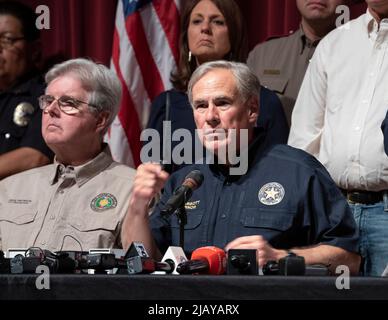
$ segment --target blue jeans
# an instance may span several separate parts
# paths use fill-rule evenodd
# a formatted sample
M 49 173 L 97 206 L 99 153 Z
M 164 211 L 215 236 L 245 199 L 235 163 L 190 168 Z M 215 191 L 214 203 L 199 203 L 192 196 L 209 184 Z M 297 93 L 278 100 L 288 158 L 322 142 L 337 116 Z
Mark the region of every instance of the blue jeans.
M 354 217 L 359 228 L 360 236 L 360 253 L 364 260 L 363 269 L 363 274 L 366 276 L 381 276 L 381 275 L 388 263 L 388 212 L 384 211 L 384 202 L 380 202 L 372 205 L 354 204 L 349 204 L 353 212 Z

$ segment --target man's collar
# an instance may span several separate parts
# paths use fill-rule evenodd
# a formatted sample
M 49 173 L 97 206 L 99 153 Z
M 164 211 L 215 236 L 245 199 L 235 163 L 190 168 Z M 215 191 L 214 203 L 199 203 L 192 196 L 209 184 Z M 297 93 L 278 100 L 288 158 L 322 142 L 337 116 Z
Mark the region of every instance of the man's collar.
M 298 31 L 295 32 L 298 33 L 298 36 L 300 40 L 300 48 L 299 53 L 302 54 L 305 48 L 316 48 L 319 43 L 321 39 L 320 39 L 313 41 L 307 38 L 307 37 L 303 29 L 303 27 L 301 23 Z
M 74 178 L 78 186 L 80 187 L 92 178 L 108 167 L 113 161 L 110 150 L 109 146 L 106 144 L 104 144 L 103 149 L 95 158 L 88 162 L 82 165 L 78 166 L 66 166 L 62 164 L 57 161 L 56 156 L 54 159 L 54 163 L 53 170 L 50 176 L 50 182 L 52 185 L 58 182 L 59 179 Z
M 380 23 L 377 21 L 370 11 L 370 9 L 368 8 L 365 15 L 364 20 L 365 25 L 368 33 L 368 37 L 375 37 L 379 31 L 382 27 L 386 30 L 388 29 L 388 18 L 385 18 L 380 21 Z
M 267 147 L 265 138 L 266 134 L 264 129 L 260 128 L 254 128 L 254 137 L 253 141 L 249 144 L 248 151 L 248 169 L 245 175 L 255 163 L 259 159 L 262 154 L 263 150 Z M 212 173 L 216 176 L 225 178 L 229 181 L 237 181 L 242 175 L 229 175 L 229 169 L 231 168 L 225 165 L 215 164 L 209 164 L 209 168 Z

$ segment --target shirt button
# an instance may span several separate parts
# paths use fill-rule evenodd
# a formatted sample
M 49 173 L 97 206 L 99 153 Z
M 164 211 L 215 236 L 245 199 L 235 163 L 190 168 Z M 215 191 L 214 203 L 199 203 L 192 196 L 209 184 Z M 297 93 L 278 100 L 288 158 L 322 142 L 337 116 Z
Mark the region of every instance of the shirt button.
M 11 133 L 6 133 L 5 136 L 6 139 L 9 139 L 11 135 L 9 134 Z
M 47 243 L 44 241 L 42 241 L 41 244 L 44 245 Z
M 59 193 L 62 194 L 65 192 L 62 190 L 60 190 Z
M 55 216 L 52 215 L 50 218 L 51 220 L 55 219 Z
M 369 102 L 367 101 L 369 100 L 366 99 L 362 100 L 363 105 L 364 104 L 367 104 Z
M 373 73 L 372 71 L 370 74 L 370 77 L 374 77 L 375 75 L 374 71 Z
M 358 126 L 357 125 L 354 129 L 357 131 L 359 131 L 361 128 Z
M 225 219 L 227 217 L 225 216 L 227 215 L 223 214 L 221 216 L 222 219 Z

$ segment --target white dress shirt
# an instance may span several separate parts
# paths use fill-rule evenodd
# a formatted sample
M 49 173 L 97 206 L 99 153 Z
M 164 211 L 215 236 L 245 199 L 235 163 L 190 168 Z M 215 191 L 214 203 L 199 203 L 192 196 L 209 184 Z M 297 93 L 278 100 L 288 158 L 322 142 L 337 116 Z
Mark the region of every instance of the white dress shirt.
M 328 170 L 339 187 L 349 190 L 362 190 L 377 191 L 388 189 L 388 158 L 384 151 L 382 131 L 380 127 L 388 108 L 388 19 L 383 19 L 379 26 L 368 10 L 367 13 L 328 34 L 319 44 L 307 71 L 293 111 L 291 130 L 288 143 L 293 146 L 305 150 L 318 158 Z

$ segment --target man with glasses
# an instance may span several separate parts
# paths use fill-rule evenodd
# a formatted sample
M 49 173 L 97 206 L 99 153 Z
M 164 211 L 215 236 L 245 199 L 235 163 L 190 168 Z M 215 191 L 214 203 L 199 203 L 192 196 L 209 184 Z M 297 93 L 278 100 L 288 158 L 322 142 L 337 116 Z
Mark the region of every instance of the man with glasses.
M 103 143 L 103 138 L 118 111 L 121 94 L 121 85 L 114 73 L 104 66 L 85 59 L 73 59 L 54 66 L 46 75 L 47 88 L 45 94 L 38 99 L 42 112 L 42 135 L 47 144 L 55 153 L 54 163 L 17 174 L 0 181 L 0 249 L 39 247 L 53 251 L 62 250 L 87 250 L 91 248 L 108 248 L 121 246 L 120 236 L 121 222 L 128 208 L 128 201 L 135 170 L 113 161 L 108 146 Z
M 37 97 L 43 93 L 45 85 L 43 80 L 36 70 L 36 63 L 40 56 L 39 31 L 35 26 L 36 16 L 32 9 L 17 2 L 0 2 L 0 180 L 10 175 L 32 168 L 48 164 L 51 160 L 53 155 L 51 151 L 44 142 L 41 133 L 41 112 L 38 105 Z

